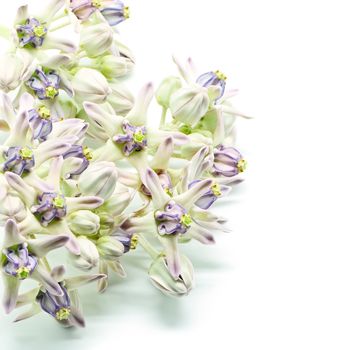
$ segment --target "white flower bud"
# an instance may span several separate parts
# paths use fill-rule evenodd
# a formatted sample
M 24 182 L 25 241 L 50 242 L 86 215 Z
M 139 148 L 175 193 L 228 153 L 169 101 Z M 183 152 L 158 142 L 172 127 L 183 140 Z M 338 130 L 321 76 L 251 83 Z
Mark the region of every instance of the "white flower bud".
M 19 85 L 23 79 L 22 79 L 25 74 L 27 69 L 30 62 L 24 58 L 23 58 L 17 54 L 8 53 L 0 56 L 0 89 L 6 92 L 16 89 Z
M 192 127 L 194 127 L 207 112 L 209 107 L 210 101 L 208 94 L 208 89 L 198 86 L 194 86 L 192 87 L 185 87 L 178 90 L 171 97 L 169 106 L 171 110 L 172 114 L 175 119 L 184 123 Z
M 101 210 L 104 210 L 114 216 L 117 216 L 121 214 L 126 208 L 128 206 L 134 195 L 125 186 L 125 190 L 121 191 L 121 190 L 116 193 L 115 193 L 106 201 L 104 203 L 101 207 Z
M 97 244 L 97 248 L 99 252 L 101 257 L 107 260 L 113 260 L 123 255 L 124 251 L 124 247 L 122 243 L 117 240 L 117 239 L 110 236 L 106 236 L 98 239 Z
M 148 273 L 150 278 L 153 285 L 166 295 L 171 296 L 182 296 L 186 295 L 190 292 L 193 287 L 194 283 L 194 275 L 193 266 L 190 260 L 184 255 L 180 255 L 181 273 L 179 279 L 175 280 L 171 275 L 168 270 L 165 257 L 160 255 L 152 264 L 150 268 Z
M 88 210 L 79 210 L 71 214 L 68 218 L 68 223 L 69 227 L 73 233 L 83 235 L 93 235 L 99 230 L 100 226 L 100 220 L 99 216 Z
M 132 94 L 130 92 L 124 85 L 120 84 L 110 84 L 110 86 L 112 90 L 111 94 L 108 96 L 107 100 L 113 108 L 116 114 L 121 115 L 126 115 L 132 108 L 134 104 L 134 98 Z
M 135 64 L 128 58 L 121 56 L 110 55 L 106 55 L 98 59 L 98 65 L 99 69 L 104 76 L 108 79 L 118 78 L 126 75 L 131 72 Z
M 80 45 L 86 52 L 90 57 L 96 57 L 104 53 L 109 50 L 113 42 L 113 31 L 111 27 L 106 23 L 98 23 L 100 24 L 88 25 L 82 25 Z
M 24 204 L 20 198 L 17 195 L 13 194 L 6 194 L 4 198 L 1 199 L 0 212 L 0 223 L 4 224 L 9 218 L 12 218 L 16 220 L 16 222 L 20 222 L 26 218 L 27 214 L 26 209 Z
M 75 75 L 72 80 L 72 84 L 76 99 L 81 103 L 85 101 L 88 101 L 97 103 L 101 103 L 105 101 L 107 97 L 112 91 L 108 84 L 107 80 L 100 72 L 94 69 L 88 68 L 81 68 Z
M 171 96 L 178 90 L 180 89 L 182 85 L 181 82 L 180 78 L 171 76 L 164 79 L 159 86 L 156 92 L 156 98 L 158 103 L 163 107 L 168 108 Z
M 87 270 L 89 270 L 97 266 L 99 261 L 99 253 L 94 243 L 87 238 L 83 236 L 81 236 L 76 239 L 80 249 L 80 256 L 72 255 L 71 258 L 75 266 L 82 269 Z
M 88 195 L 97 196 L 102 198 L 106 200 L 112 195 L 115 189 L 116 183 L 118 176 L 117 168 L 113 163 L 109 162 L 102 161 L 95 163 L 91 163 L 87 169 L 81 174 L 78 181 L 78 185 L 81 191 L 84 195 Z

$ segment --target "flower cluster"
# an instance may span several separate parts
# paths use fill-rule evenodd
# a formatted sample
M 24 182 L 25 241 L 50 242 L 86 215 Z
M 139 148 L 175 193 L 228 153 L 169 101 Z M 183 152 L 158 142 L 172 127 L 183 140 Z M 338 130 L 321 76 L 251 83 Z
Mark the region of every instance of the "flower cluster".
M 42 14 L 32 13 L 26 5 L 19 8 L 14 25 L 5 34 L 9 42 L 9 51 L 0 58 L 0 130 L 3 143 L 0 147 L 0 221 L 3 226 L 1 257 L 1 272 L 4 287 L 3 304 L 6 314 L 25 305 L 29 308 L 16 317 L 17 322 L 43 311 L 64 326 L 85 326 L 77 290 L 83 284 L 96 281 L 99 292 L 106 291 L 111 272 L 126 277 L 122 257 L 140 247 L 150 258 L 148 274 L 153 285 L 167 295 L 180 296 L 188 294 L 194 283 L 192 262 L 180 252 L 179 245 L 194 240 L 213 245 L 215 231 L 227 231 L 224 218 L 209 211 L 214 204 L 229 193 L 233 185 L 239 182 L 247 164 L 241 153 L 234 147 L 236 117 L 245 117 L 231 103 L 233 93 L 226 90 L 226 76 L 218 70 L 196 74 L 191 61 L 182 64 L 174 59 L 180 75 L 165 78 L 154 92 L 151 83 L 145 84 L 135 98 L 128 90 L 125 79 L 134 68 L 134 59 L 131 51 L 121 40 L 115 28 L 129 17 L 129 8 L 118 0 L 51 0 Z M 64 266 L 53 266 L 49 259 L 50 251 L 58 249 L 68 254 L 70 265 L 82 270 L 79 276 L 67 277 Z M 147 111 L 154 96 L 161 110 L 159 126 L 148 122 Z M 35 280 L 36 287 L 24 293 L 19 289 L 29 279 Z

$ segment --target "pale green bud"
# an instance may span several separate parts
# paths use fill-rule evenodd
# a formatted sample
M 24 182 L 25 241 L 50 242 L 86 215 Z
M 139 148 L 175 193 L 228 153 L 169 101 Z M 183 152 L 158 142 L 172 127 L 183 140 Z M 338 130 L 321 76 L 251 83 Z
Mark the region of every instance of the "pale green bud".
M 191 86 L 189 87 L 185 87 L 178 90 L 171 96 L 169 106 L 173 116 L 176 120 L 188 125 L 194 127 L 207 112 L 210 104 L 210 99 L 208 93 L 208 89 L 198 86 Z
M 6 194 L 4 198 L 1 199 L 0 212 L 0 222 L 6 222 L 8 218 L 12 218 L 14 219 L 18 222 L 20 222 L 25 219 L 27 215 L 26 208 L 24 204 L 20 198 L 16 195 L 11 193 L 12 194 Z
M 169 107 L 170 98 L 174 93 L 175 92 L 180 89 L 182 85 L 181 83 L 181 79 L 178 77 L 176 77 L 171 76 L 164 79 L 159 86 L 156 92 L 156 97 L 157 101 L 162 107 L 167 108 Z
M 122 56 L 106 55 L 97 60 L 99 69 L 104 76 L 108 79 L 118 78 L 124 76 L 128 74 L 133 70 L 134 64 L 130 59 Z
M 108 260 L 114 260 L 124 254 L 124 247 L 122 243 L 117 240 L 117 239 L 110 236 L 104 236 L 106 237 L 101 237 L 97 242 L 97 248 L 102 258 Z
M 116 114 L 125 116 L 133 107 L 134 103 L 134 98 L 130 91 L 122 84 L 116 83 L 112 83 L 114 84 L 110 84 L 111 90 L 112 88 L 111 93 L 108 97 L 107 100 L 113 108 Z
M 80 254 L 79 256 L 75 255 L 71 255 L 71 258 L 75 266 L 82 269 L 87 270 L 89 270 L 97 266 L 99 261 L 99 253 L 95 245 L 92 241 L 87 238 L 83 236 L 81 236 L 76 239 L 77 243 L 79 246 L 80 250 Z
M 78 185 L 81 191 L 85 195 L 97 196 L 106 200 L 112 195 L 115 189 L 118 176 L 117 168 L 113 163 L 109 162 L 102 161 L 95 163 L 91 163 L 87 169 L 81 174 L 78 181 Z
M 73 233 L 83 235 L 93 235 L 99 230 L 100 226 L 100 220 L 99 216 L 88 210 L 79 210 L 71 214 L 68 218 L 68 223 L 69 227 Z
M 81 103 L 85 101 L 93 102 L 97 103 L 101 103 L 105 101 L 107 97 L 112 91 L 105 77 L 98 71 L 94 69 L 88 68 L 81 68 L 75 75 L 72 80 L 72 86 L 75 93 L 75 98 Z
M 194 275 L 193 266 L 190 260 L 184 255 L 180 255 L 181 274 L 177 280 L 172 277 L 168 270 L 165 257 L 161 255 L 153 262 L 148 272 L 150 278 L 153 285 L 158 289 L 165 294 L 169 296 L 182 296 L 186 295 L 190 292 L 193 287 L 194 283 Z
M 95 57 L 99 56 L 103 54 L 110 49 L 113 42 L 113 31 L 111 27 L 106 23 L 100 23 L 93 25 L 83 25 L 81 30 L 80 37 L 80 45 L 86 52 L 90 57 Z

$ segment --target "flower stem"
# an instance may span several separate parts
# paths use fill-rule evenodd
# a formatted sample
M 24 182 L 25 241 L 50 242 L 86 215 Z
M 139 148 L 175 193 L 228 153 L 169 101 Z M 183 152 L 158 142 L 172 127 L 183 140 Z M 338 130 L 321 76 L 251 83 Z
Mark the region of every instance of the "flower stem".
M 149 242 L 143 235 L 139 234 L 137 234 L 138 238 L 138 242 L 142 247 L 150 256 L 154 261 L 160 254 Z

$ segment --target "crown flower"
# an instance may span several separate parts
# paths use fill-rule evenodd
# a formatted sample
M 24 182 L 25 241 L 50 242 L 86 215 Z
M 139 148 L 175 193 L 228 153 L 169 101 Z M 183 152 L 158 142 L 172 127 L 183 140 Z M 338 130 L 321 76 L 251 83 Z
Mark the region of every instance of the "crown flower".
M 243 180 L 247 164 L 243 154 L 249 154 L 240 144 L 236 146 L 237 118 L 251 118 L 237 109 L 233 99 L 237 90 L 229 90 L 231 75 L 209 67 L 197 72 L 191 58 L 184 62 L 172 57 L 179 74 L 167 75 L 156 88 L 152 82 L 144 83 L 135 94 L 129 90 L 127 82 L 135 67 L 135 58 L 119 32 L 130 15 L 129 7 L 119 0 L 49 0 L 38 14 L 26 5 L 19 7 L 14 24 L 7 30 L 3 27 L 0 33 L 9 43 L 9 50 L 0 56 L 0 129 L 3 141 L 0 148 L 0 223 L 4 228 L 0 253 L 1 259 L 0 273 L 3 280 L 2 306 L 7 314 L 21 307 L 28 309 L 18 313 L 15 322 L 26 320 L 40 313 L 63 327 L 85 327 L 78 287 L 96 281 L 96 292 L 107 292 L 114 274 L 126 279 L 130 261 L 141 258 L 134 250 L 143 250 L 146 254 L 149 283 L 166 296 L 179 297 L 188 295 L 194 287 L 195 273 L 190 257 L 182 253 L 183 243 L 189 243 L 199 250 L 201 244 L 214 245 L 217 232 L 230 232 L 226 219 L 215 213 L 219 203 L 227 203 L 233 187 Z M 66 266 L 81 271 L 77 276 L 66 275 Z M 62 261 L 67 266 L 54 265 L 54 261 Z M 55 260 L 50 256 L 53 250 L 56 255 Z

